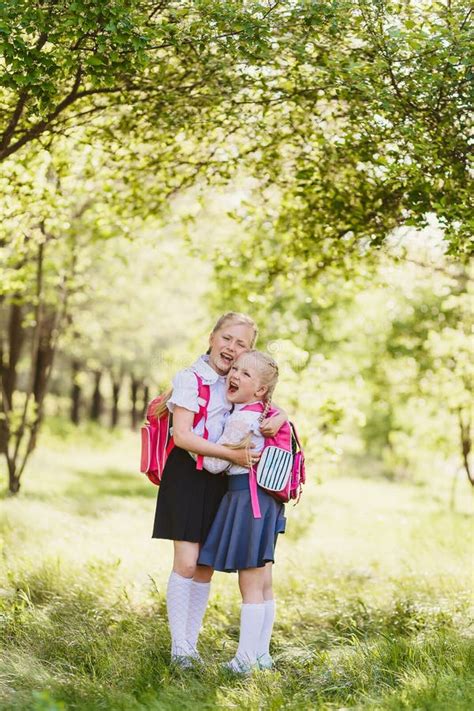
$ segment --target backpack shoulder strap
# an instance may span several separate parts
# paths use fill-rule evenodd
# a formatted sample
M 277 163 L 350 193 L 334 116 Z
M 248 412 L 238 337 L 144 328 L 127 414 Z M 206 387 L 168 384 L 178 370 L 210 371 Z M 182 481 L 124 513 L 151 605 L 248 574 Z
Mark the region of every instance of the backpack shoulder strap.
M 207 409 L 209 403 L 210 397 L 210 387 L 208 384 L 204 384 L 202 378 L 196 372 L 195 374 L 198 385 L 198 399 L 205 401 L 202 406 Z
M 261 402 L 257 402 L 244 406 L 240 411 L 248 411 L 263 412 L 265 405 Z M 279 413 L 278 408 L 270 407 L 265 417 L 270 417 L 275 415 Z
M 196 373 L 194 373 L 196 377 L 198 386 L 198 397 L 199 411 L 194 415 L 193 424 L 194 429 L 200 421 L 204 418 L 204 427 L 203 438 L 207 440 L 208 438 L 208 431 L 206 425 L 207 411 L 210 398 L 210 387 L 208 384 L 204 384 L 201 377 Z M 171 435 L 167 445 L 166 454 L 168 456 L 174 446 L 174 439 Z M 197 470 L 203 470 L 203 455 L 197 455 Z
M 255 402 L 250 404 L 244 406 L 244 407 L 240 408 L 240 411 L 263 412 L 264 407 L 263 403 L 259 402 Z
M 202 378 L 196 372 L 195 374 L 198 386 L 198 394 L 199 412 L 195 414 L 193 424 L 194 429 L 200 421 L 204 418 L 204 427 L 203 438 L 207 440 L 208 438 L 208 432 L 206 424 L 207 413 L 210 397 L 210 384 L 204 384 Z M 203 455 L 198 455 L 196 467 L 198 471 L 203 469 Z
M 292 434 L 295 440 L 299 450 L 302 451 L 302 448 L 300 440 L 295 427 L 293 423 L 292 422 L 288 423 L 290 424 Z

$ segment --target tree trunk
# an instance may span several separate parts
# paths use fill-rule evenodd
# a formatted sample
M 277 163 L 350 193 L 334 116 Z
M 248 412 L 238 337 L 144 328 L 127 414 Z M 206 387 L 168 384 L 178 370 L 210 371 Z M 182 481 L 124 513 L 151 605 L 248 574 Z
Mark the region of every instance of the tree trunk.
M 12 446 L 10 450 L 5 452 L 7 458 L 9 473 L 9 490 L 11 494 L 17 494 L 20 488 L 20 480 L 29 457 L 36 447 L 38 433 L 43 419 L 44 403 L 52 368 L 56 346 L 55 336 L 58 323 L 58 312 L 54 311 L 44 314 L 44 308 L 41 317 L 37 319 L 33 335 L 33 345 L 31 357 L 30 376 L 30 385 L 25 395 L 25 401 L 20 425 L 12 437 Z M 32 397 L 36 408 L 31 411 L 30 404 Z
M 131 387 L 130 391 L 131 399 L 131 427 L 134 431 L 138 428 L 139 415 L 137 407 L 138 392 L 140 384 L 140 381 L 131 376 Z
M 56 308 L 49 309 L 44 299 L 43 286 L 44 254 L 49 237 L 41 225 L 45 239 L 37 244 L 35 291 L 27 303 L 32 311 L 31 348 L 29 359 L 29 377 L 22 404 L 13 409 L 13 395 L 17 388 L 16 367 L 20 357 L 22 345 L 26 334 L 22 324 L 22 308 L 14 302 L 11 304 L 9 328 L 9 350 L 8 367 L 2 360 L 2 396 L 3 414 L 5 423 L 3 432 L 6 438 L 2 451 L 6 458 L 9 475 L 9 490 L 11 494 L 17 494 L 20 488 L 20 481 L 27 462 L 36 445 L 37 437 L 43 416 L 43 408 L 56 350 L 58 333 L 66 313 L 67 297 L 66 283 L 64 278 L 60 283 L 59 298 Z M 14 421 L 14 429 L 9 425 Z
M 78 376 L 80 372 L 81 364 L 78 360 L 73 360 L 72 365 L 72 377 L 71 400 L 70 418 L 74 425 L 78 425 L 80 421 L 80 410 L 82 390 L 78 380 Z
M 1 372 L 2 386 L 2 410 L 3 416 L 0 420 L 0 453 L 6 454 L 10 435 L 9 431 L 8 414 L 11 410 L 13 405 L 13 392 L 15 391 L 17 378 L 17 365 L 21 354 L 22 348 L 25 338 L 25 334 L 22 323 L 23 314 L 21 305 L 12 302 L 9 309 L 8 332 L 8 355 L 2 352 Z
M 20 477 L 15 470 L 16 468 L 12 465 L 13 463 L 9 461 L 8 463 L 9 475 L 9 483 L 8 490 L 11 495 L 15 495 L 19 492 L 20 488 Z
M 102 396 L 100 390 L 100 385 L 102 377 L 102 371 L 95 371 L 94 376 L 94 390 L 92 398 L 91 408 L 90 413 L 90 419 L 97 422 L 99 421 L 102 413 L 102 404 L 103 406 Z
M 57 315 L 55 311 L 51 311 L 44 317 L 40 327 L 39 340 L 34 375 L 33 396 L 38 406 L 43 402 L 46 392 L 46 388 L 53 360 L 54 352 L 54 331 Z
M 472 447 L 472 443 L 471 422 L 469 413 L 466 413 L 466 419 L 461 408 L 458 411 L 458 417 L 460 432 L 460 439 L 463 467 L 467 475 L 469 483 L 474 487 L 474 476 L 470 469 L 469 457 Z
M 25 333 L 22 324 L 22 306 L 13 302 L 10 307 L 10 314 L 8 334 L 9 344 L 9 350 L 8 365 L 4 370 L 2 374 L 4 393 L 7 408 L 11 410 L 12 402 L 12 396 L 16 386 L 17 372 L 17 364 L 21 354 L 22 347 L 25 337 Z
M 51 311 L 45 314 L 39 326 L 39 336 L 38 345 L 34 367 L 33 395 L 36 405 L 36 415 L 33 422 L 30 427 L 30 436 L 28 446 L 28 456 L 36 447 L 37 437 L 43 418 L 43 407 L 52 368 L 56 346 L 55 339 L 55 331 L 57 324 L 57 319 L 58 315 L 56 311 Z
M 142 415 L 142 419 L 145 419 L 148 405 L 150 398 L 149 387 L 148 383 L 143 386 L 143 402 Z
M 120 376 L 116 377 L 112 376 L 112 405 L 111 418 L 110 425 L 112 429 L 118 425 L 119 417 L 119 408 L 118 404 L 122 382 L 122 377 Z

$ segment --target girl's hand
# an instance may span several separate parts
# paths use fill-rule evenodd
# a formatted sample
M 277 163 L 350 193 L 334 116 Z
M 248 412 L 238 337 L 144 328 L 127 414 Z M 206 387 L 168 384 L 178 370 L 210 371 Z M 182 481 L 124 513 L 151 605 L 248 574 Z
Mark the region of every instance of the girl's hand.
M 252 464 L 256 464 L 260 460 L 261 453 L 253 449 L 243 448 L 237 449 L 228 449 L 228 456 L 230 460 L 231 458 L 232 463 L 237 465 L 243 467 L 249 468 Z
M 274 437 L 282 426 L 288 419 L 287 412 L 282 411 L 270 417 L 265 418 L 262 422 L 260 426 L 260 431 L 263 436 L 268 437 Z

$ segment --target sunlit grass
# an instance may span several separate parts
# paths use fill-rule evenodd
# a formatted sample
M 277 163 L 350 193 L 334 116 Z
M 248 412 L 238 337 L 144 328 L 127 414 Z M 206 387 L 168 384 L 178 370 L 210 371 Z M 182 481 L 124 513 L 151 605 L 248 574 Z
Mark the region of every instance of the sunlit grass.
M 61 439 L 48 435 L 29 468 L 20 497 L 0 501 L 0 533 L 2 560 L 0 579 L 0 629 L 2 648 L 0 667 L 0 708 L 5 709 L 188 709 L 204 708 L 283 709 L 471 709 L 474 690 L 472 678 L 473 659 L 468 615 L 471 578 L 471 522 L 467 511 L 452 513 L 442 487 L 418 487 L 378 479 L 341 477 L 308 487 L 298 507 L 288 507 L 288 530 L 278 543 L 275 587 L 279 604 L 273 643 L 276 671 L 258 674 L 247 680 L 228 677 L 218 665 L 233 653 L 238 635 L 238 593 L 235 575 L 216 575 L 201 645 L 206 668 L 185 673 L 170 667 L 164 591 L 171 562 L 171 544 L 150 539 L 156 489 L 137 473 L 137 437 L 94 431 L 82 434 L 63 432 Z

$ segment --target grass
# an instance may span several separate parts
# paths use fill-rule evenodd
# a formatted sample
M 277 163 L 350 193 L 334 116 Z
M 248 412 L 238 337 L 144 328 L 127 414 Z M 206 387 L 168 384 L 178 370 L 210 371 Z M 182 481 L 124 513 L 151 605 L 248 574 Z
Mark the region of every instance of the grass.
M 288 530 L 278 543 L 275 583 L 278 611 L 273 640 L 276 669 L 244 679 L 230 677 L 218 665 L 233 654 L 238 636 L 239 598 L 235 575 L 216 575 L 200 645 L 207 666 L 186 673 L 170 666 L 164 593 L 171 560 L 171 545 L 150 539 L 156 490 L 136 473 L 136 437 L 68 432 L 47 436 L 30 467 L 20 497 L 0 500 L 0 709 L 10 710 L 57 711 L 64 709 L 156 710 L 179 709 L 335 709 L 469 711 L 474 707 L 474 655 L 469 617 L 470 589 L 472 583 L 471 520 L 468 505 L 459 500 L 456 513 L 448 510 L 446 489 L 441 480 L 430 488 L 375 479 L 341 477 L 308 487 L 298 508 L 288 507 Z

